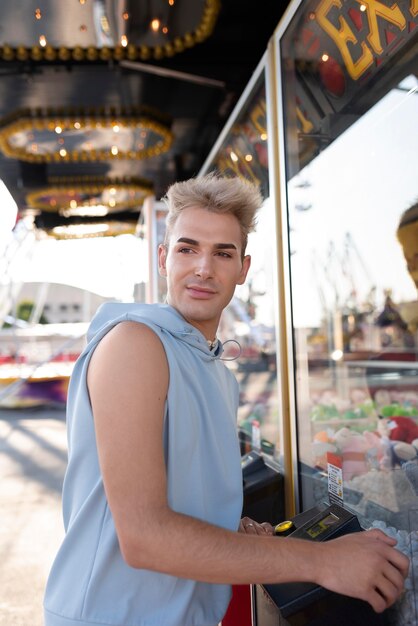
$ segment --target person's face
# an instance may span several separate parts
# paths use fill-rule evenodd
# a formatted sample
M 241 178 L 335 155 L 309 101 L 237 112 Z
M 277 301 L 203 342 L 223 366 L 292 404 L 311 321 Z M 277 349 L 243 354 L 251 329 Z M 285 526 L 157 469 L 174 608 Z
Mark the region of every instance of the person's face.
M 167 277 L 167 302 L 180 312 L 187 321 L 203 333 L 207 339 L 212 340 L 215 336 L 221 314 L 233 296 L 236 285 L 244 283 L 250 264 L 250 256 L 241 257 L 242 246 L 240 224 L 233 215 L 215 213 L 197 207 L 182 210 L 172 229 L 167 247 L 163 245 L 159 245 L 159 270 L 161 275 Z

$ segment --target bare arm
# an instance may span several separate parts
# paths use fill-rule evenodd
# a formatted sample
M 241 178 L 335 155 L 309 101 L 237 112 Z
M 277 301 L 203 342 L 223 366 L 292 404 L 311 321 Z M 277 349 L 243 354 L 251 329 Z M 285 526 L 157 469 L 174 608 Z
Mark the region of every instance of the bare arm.
M 231 532 L 171 510 L 167 504 L 165 465 L 163 451 L 163 415 L 168 386 L 169 370 L 164 350 L 157 336 L 148 327 L 132 322 L 125 322 L 118 325 L 104 337 L 93 354 L 88 371 L 88 383 L 95 423 L 99 456 L 107 498 L 114 520 L 122 554 L 129 566 L 164 572 L 181 577 L 210 582 L 233 583 L 263 583 L 301 581 L 312 581 L 339 592 L 368 600 L 376 610 L 382 610 L 394 601 L 401 591 L 408 564 L 407 559 L 391 547 L 394 542 L 378 531 L 370 531 L 323 544 L 298 540 L 274 538 L 260 534 Z

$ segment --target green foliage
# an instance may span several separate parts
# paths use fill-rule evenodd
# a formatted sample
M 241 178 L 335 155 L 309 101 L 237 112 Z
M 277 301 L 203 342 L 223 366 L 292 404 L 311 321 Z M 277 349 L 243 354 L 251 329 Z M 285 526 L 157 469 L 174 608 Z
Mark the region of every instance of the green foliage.
M 16 317 L 20 320 L 28 322 L 30 319 L 33 310 L 36 304 L 32 301 L 26 300 L 20 302 L 17 307 Z M 38 322 L 42 324 L 47 324 L 48 320 L 44 314 L 42 313 Z M 11 324 L 6 322 L 3 324 L 3 328 L 10 328 Z
M 319 404 L 313 407 L 311 417 L 312 421 L 326 421 L 342 419 L 340 413 L 335 405 Z
M 398 403 L 394 403 L 385 406 L 380 410 L 380 414 L 384 417 L 400 416 L 411 417 L 418 417 L 418 409 L 411 405 L 404 404 L 402 405 Z
M 328 421 L 351 420 L 370 418 L 376 416 L 376 408 L 374 402 L 371 400 L 367 400 L 359 404 L 354 408 L 343 411 L 338 410 L 335 404 L 328 405 L 324 404 L 319 404 L 313 407 L 311 417 L 312 421 Z
M 315 422 L 346 422 L 352 420 L 367 420 L 364 425 L 359 422 L 350 424 L 349 428 L 361 432 L 367 429 L 374 430 L 375 424 L 370 422 L 370 418 L 377 418 L 378 412 L 384 417 L 401 416 L 418 418 L 418 408 L 409 404 L 392 403 L 381 408 L 377 411 L 375 403 L 371 400 L 367 400 L 357 405 L 356 407 L 342 411 L 338 410 L 335 404 L 325 405 L 327 404 L 317 404 L 312 409 L 311 416 L 311 420 Z

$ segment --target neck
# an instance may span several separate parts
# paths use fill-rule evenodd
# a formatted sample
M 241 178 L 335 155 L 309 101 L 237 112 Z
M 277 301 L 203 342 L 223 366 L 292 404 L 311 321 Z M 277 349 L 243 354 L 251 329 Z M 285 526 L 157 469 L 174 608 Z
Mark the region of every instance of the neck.
M 214 342 L 216 343 L 217 339 L 216 335 L 218 324 L 197 320 L 189 319 L 167 299 L 166 302 L 176 310 L 183 318 L 187 322 L 198 330 L 205 338 L 208 344 Z

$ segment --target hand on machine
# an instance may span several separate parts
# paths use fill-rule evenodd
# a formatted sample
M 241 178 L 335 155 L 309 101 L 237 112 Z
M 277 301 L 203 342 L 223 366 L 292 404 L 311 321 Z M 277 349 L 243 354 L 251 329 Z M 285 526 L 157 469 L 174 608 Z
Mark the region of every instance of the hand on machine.
M 245 532 L 260 535 L 265 534 L 288 538 L 285 544 L 295 556 L 302 547 L 300 540 L 306 540 L 305 549 L 306 579 L 334 592 L 369 602 L 375 611 L 380 613 L 390 606 L 398 599 L 404 588 L 404 582 L 409 570 L 409 559 L 395 548 L 397 541 L 378 529 L 363 531 L 356 516 L 340 506 L 333 504 L 318 512 L 317 508 L 310 517 L 309 511 L 291 520 L 283 521 L 273 527 L 268 524 L 258 524 L 246 518 L 240 523 L 246 528 Z M 297 525 L 298 518 L 303 521 Z

